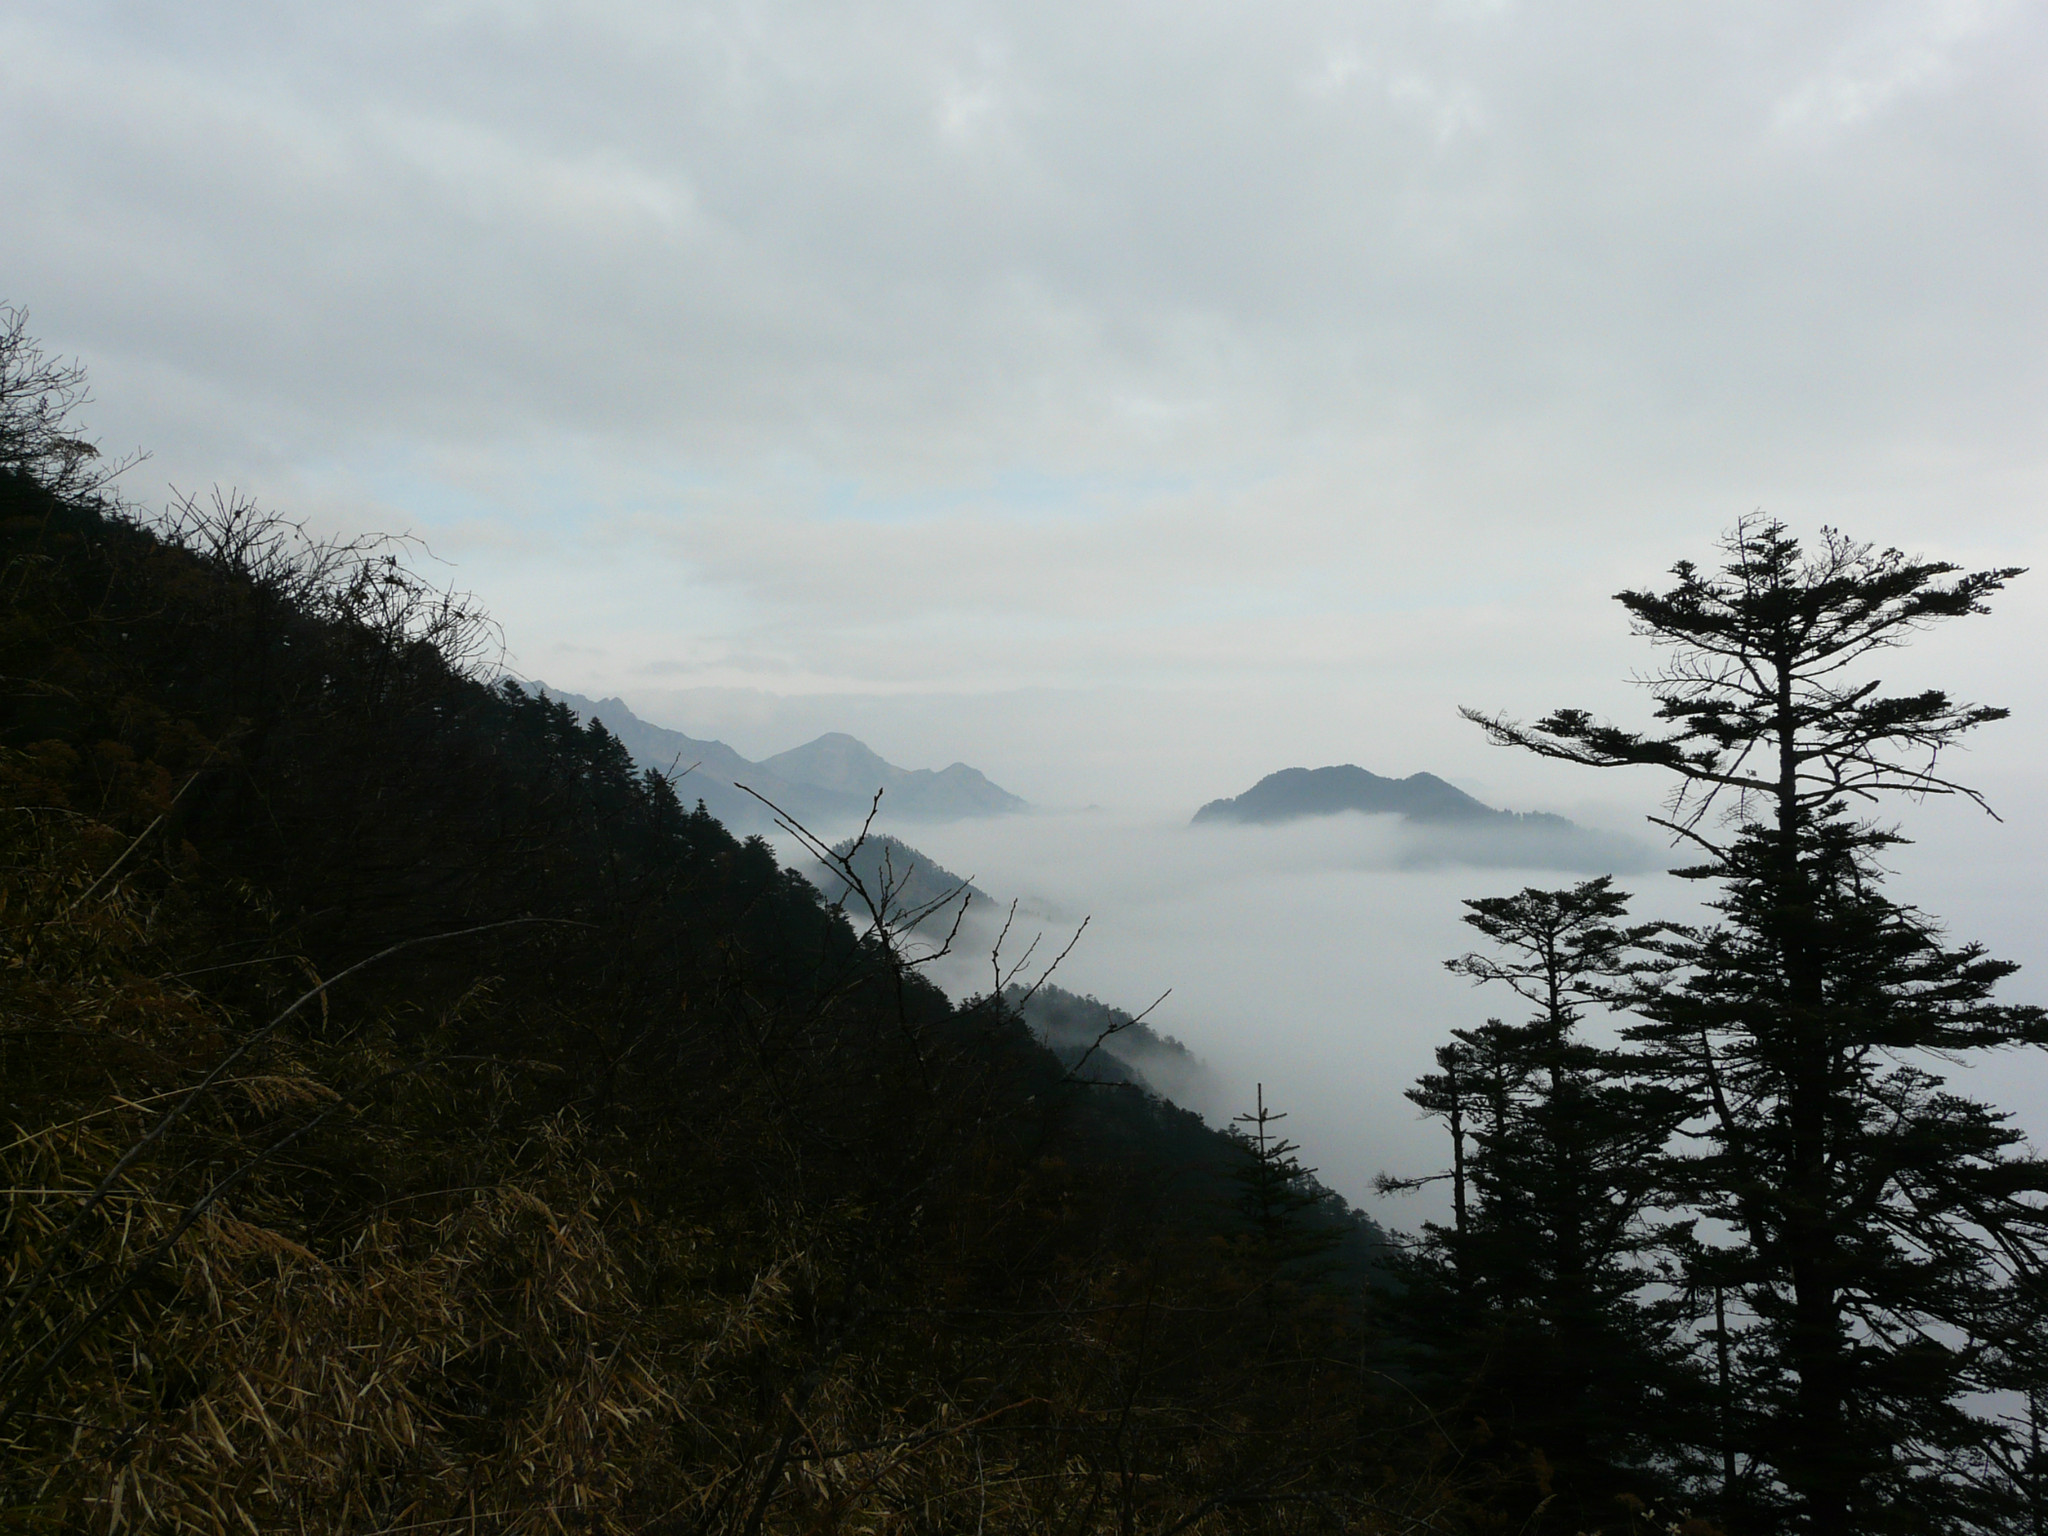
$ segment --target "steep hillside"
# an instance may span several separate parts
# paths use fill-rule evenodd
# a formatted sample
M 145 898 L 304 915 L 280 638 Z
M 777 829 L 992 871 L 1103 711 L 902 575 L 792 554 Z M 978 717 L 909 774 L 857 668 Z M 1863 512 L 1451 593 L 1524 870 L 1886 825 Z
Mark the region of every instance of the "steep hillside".
M 1429 1423 L 1365 1369 L 1360 1260 L 1333 1261 L 1363 1230 L 1286 1169 L 1149 1096 L 1077 1079 L 996 999 L 957 1008 L 898 963 L 893 936 L 852 926 L 757 840 L 742 842 L 563 704 L 485 681 L 480 622 L 373 548 L 318 546 L 238 506 L 150 528 L 0 471 L 1 677 L 1 1052 L 12 1133 L 0 1156 L 0 1510 L 10 1527 L 60 1530 L 638 1532 L 1277 1530 L 1268 1515 L 1305 1504 L 1369 1529 L 1389 1508 L 1446 1520 L 1469 1496 L 1445 1478 Z
M 995 906 L 988 894 L 891 834 L 871 833 L 864 837 L 844 839 L 832 848 L 832 862 L 817 864 L 809 874 L 829 903 L 849 906 L 857 913 L 869 910 L 870 904 L 905 929 L 944 934 L 956 916 L 970 909 L 985 913 Z
M 1202 1063 L 1178 1039 L 1164 1035 L 1126 1011 L 1102 1003 L 1092 995 L 1078 995 L 1049 982 L 1033 988 L 1013 984 L 1004 997 L 1036 1035 L 1071 1069 L 1114 1080 L 1133 1082 L 1185 1108 L 1205 1108 L 1212 1095 L 1212 1084 Z

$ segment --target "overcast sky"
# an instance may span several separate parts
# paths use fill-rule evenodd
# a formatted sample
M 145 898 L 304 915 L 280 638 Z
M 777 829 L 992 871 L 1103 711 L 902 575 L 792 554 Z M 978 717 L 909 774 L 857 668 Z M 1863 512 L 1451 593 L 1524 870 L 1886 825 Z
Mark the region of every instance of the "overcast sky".
M 1623 679 L 1645 659 L 1607 594 L 1649 582 L 1753 508 L 1968 563 L 2042 564 L 2048 479 L 2048 6 L 1983 0 L 1669 4 L 1630 0 L 1032 0 L 1032 4 L 703 0 L 313 5 L 0 0 L 0 294 L 96 380 L 95 435 L 154 454 L 126 483 L 139 500 L 223 482 L 328 528 L 412 530 L 502 619 L 517 669 L 763 755 L 836 725 L 910 767 L 966 759 L 1038 803 L 1187 810 L 1282 765 L 1342 761 L 1494 784 L 1498 802 L 1571 808 L 1598 796 L 1629 816 L 1654 797 L 1488 752 L 1453 706 L 1633 708 Z M 1899 669 L 2017 709 L 1972 761 L 2014 814 L 1972 857 L 2036 869 L 2047 855 L 2035 768 L 2048 748 L 2048 571 L 1973 624 L 1900 657 Z

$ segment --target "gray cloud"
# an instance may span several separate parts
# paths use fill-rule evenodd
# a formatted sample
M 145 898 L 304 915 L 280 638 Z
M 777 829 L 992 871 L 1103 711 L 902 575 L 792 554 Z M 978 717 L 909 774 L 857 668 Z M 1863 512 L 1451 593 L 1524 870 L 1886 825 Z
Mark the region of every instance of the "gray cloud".
M 1576 407 L 1635 426 L 1695 416 L 1769 437 L 2011 429 L 2013 385 L 2039 382 L 2038 200 L 2040 16 L 2032 7 L 1950 3 L 1646 12 L 1627 6 L 762 5 L 266 6 L 12 8 L 5 24 L 15 280 L 90 353 L 176 365 L 311 433 L 500 438 L 581 433 L 728 469 L 784 454 L 875 484 L 950 484 L 987 466 L 1267 462 L 1278 434 L 1344 433 L 1388 414 L 1453 425 Z M 1954 418 L 1928 420 L 1934 380 Z

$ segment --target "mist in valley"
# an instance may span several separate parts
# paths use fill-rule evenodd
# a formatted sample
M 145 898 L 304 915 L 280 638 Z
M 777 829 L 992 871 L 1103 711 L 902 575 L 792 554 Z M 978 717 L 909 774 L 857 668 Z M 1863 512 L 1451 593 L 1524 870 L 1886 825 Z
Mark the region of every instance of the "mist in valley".
M 1436 1209 L 1428 1194 L 1383 1201 L 1371 1191 L 1375 1173 L 1424 1171 L 1442 1161 L 1442 1134 L 1402 1096 L 1450 1030 L 1514 1008 L 1514 998 L 1491 996 L 1445 971 L 1442 961 L 1472 948 L 1460 900 L 1586 879 L 1585 872 L 1459 864 L 1446 857 L 1418 858 L 1419 834 L 1396 817 L 1332 816 L 1269 827 L 1187 826 L 1185 816 L 1135 809 L 1035 813 L 898 829 L 920 854 L 984 892 L 928 973 L 956 997 L 987 991 L 1001 979 L 1033 983 L 1065 949 L 1051 975 L 1055 984 L 1136 1014 L 1153 1006 L 1144 1022 L 1185 1044 L 1207 1069 L 1174 1097 L 1218 1125 L 1251 1107 L 1258 1083 L 1329 1186 L 1386 1219 L 1407 1224 Z M 1698 891 L 1654 869 L 1627 877 L 1639 911 L 1662 916 L 1695 912 Z M 920 923 L 908 943 L 928 954 L 951 930 L 950 913 Z M 802 851 L 783 839 L 784 862 L 807 868 Z
M 1218 1126 L 1251 1107 L 1259 1083 L 1324 1182 L 1389 1225 L 1411 1226 L 1445 1207 L 1435 1190 L 1384 1198 L 1372 1190 L 1376 1173 L 1427 1173 L 1445 1161 L 1444 1132 L 1403 1097 L 1452 1029 L 1520 1015 L 1516 999 L 1449 974 L 1442 963 L 1479 943 L 1462 920 L 1464 899 L 1568 885 L 1605 870 L 1510 863 L 1512 850 L 1457 842 L 1393 816 L 1334 815 L 1274 826 L 1190 825 L 1179 805 L 1055 811 L 897 827 L 878 816 L 876 836 L 898 835 L 929 863 L 976 888 L 956 933 L 949 906 L 907 936 L 911 952 L 928 956 L 951 934 L 950 949 L 924 967 L 955 998 L 1050 975 L 1056 985 L 1131 1012 L 1186 1046 L 1203 1070 L 1153 1084 Z M 2038 890 L 2039 821 L 2020 781 L 1995 772 L 1988 787 L 2004 822 L 1962 802 L 1931 801 L 1907 808 L 1906 829 L 1919 839 L 1892 852 L 1898 893 L 1945 919 L 1949 930 L 2025 967 L 2005 988 L 2014 999 L 2037 999 L 2048 982 L 2048 899 Z M 1713 888 L 1669 872 L 1691 861 L 1642 819 L 1656 804 L 1583 802 L 1573 811 L 1629 863 L 1615 872 L 1638 920 L 1702 921 Z M 2038 1137 L 2048 1132 L 2048 1066 L 2017 1056 L 1973 1069 L 1934 1064 L 2016 1115 Z M 780 837 L 782 858 L 839 895 L 793 839 Z M 911 878 L 913 899 L 937 893 L 895 853 L 894 875 Z M 1599 1039 L 1626 1021 L 1594 1016 L 1587 1032 Z

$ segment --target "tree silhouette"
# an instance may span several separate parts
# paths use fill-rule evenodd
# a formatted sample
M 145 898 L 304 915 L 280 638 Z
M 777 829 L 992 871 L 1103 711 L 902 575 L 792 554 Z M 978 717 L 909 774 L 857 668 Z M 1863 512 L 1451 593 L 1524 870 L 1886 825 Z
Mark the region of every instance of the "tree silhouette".
M 1980 796 L 1942 771 L 1945 750 L 2005 710 L 1957 702 L 1940 690 L 1888 695 L 1865 665 L 1935 621 L 1980 613 L 2018 569 L 1972 572 L 1862 545 L 1826 529 L 1811 556 L 1780 522 L 1738 524 L 1713 575 L 1681 562 L 1667 592 L 1619 594 L 1638 631 L 1667 653 L 1650 686 L 1662 732 L 1633 732 L 1563 709 L 1531 726 L 1467 711 L 1497 741 L 1588 766 L 1655 766 L 1677 776 L 1663 825 L 1706 856 L 1688 875 L 1720 881 L 1719 922 L 1681 935 L 1669 952 L 1683 968 L 1642 1007 L 1647 1021 L 1631 1031 L 1657 1077 L 1696 1106 L 1689 1142 L 1665 1166 L 1672 1193 L 1722 1232 L 1692 1254 L 1691 1281 L 1723 1298 L 1732 1400 L 1731 1516 L 1757 1529 L 1781 1518 L 1812 1534 L 1990 1528 L 1992 1505 L 1976 1497 L 2009 1429 L 1966 1403 L 1991 1383 L 2001 1299 L 2043 1256 L 2048 1168 L 2023 1153 L 2005 1116 L 1949 1091 L 1933 1068 L 1953 1053 L 2048 1043 L 2048 1015 L 1991 996 L 2012 969 L 1973 946 L 1947 949 L 1929 918 L 1882 895 L 1879 856 L 1899 835 L 1849 813 L 1896 793 Z
M 1458 1375 L 1469 1407 L 1494 1429 L 1541 1458 L 1557 1513 L 1593 1524 L 1612 1512 L 1612 1496 L 1660 1481 L 1645 1470 L 1666 1453 L 1689 1396 L 1674 1340 L 1680 1310 L 1672 1297 L 1646 1294 L 1662 1276 L 1655 1256 L 1672 1235 L 1658 1218 L 1658 1159 L 1685 1105 L 1681 1094 L 1645 1078 L 1634 1055 L 1582 1038 L 1583 1010 L 1624 1001 L 1661 962 L 1649 947 L 1663 925 L 1625 925 L 1627 897 L 1603 877 L 1570 888 L 1467 901 L 1466 921 L 1495 945 L 1445 962 L 1452 972 L 1511 989 L 1534 1008 L 1526 1022 L 1460 1030 L 1437 1055 L 1444 1072 L 1423 1078 L 1409 1098 L 1448 1122 L 1453 1137 L 1454 1227 L 1430 1229 L 1403 1266 L 1409 1327 L 1434 1339 L 1437 1369 Z M 1382 1179 L 1382 1189 L 1411 1188 L 1427 1180 Z
M 1233 1117 L 1231 1137 L 1241 1156 L 1233 1174 L 1239 1190 L 1239 1206 L 1263 1252 L 1274 1267 L 1325 1251 L 1339 1235 L 1325 1222 L 1311 1219 L 1326 1206 L 1330 1194 L 1313 1180 L 1316 1171 L 1299 1162 L 1300 1146 L 1278 1133 L 1276 1124 L 1289 1116 L 1266 1108 L 1262 1083 L 1256 1086 L 1255 1110 Z

